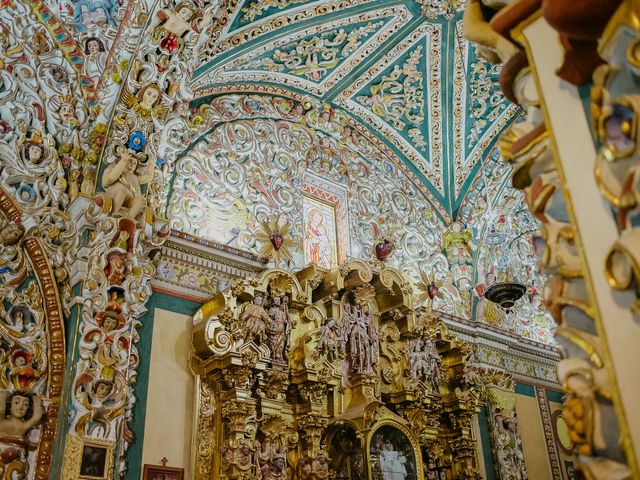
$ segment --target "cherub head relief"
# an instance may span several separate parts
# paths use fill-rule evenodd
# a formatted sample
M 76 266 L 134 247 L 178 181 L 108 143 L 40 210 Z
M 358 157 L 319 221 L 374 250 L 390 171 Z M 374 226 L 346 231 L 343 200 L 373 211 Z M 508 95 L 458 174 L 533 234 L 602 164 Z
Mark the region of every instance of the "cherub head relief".
M 20 224 L 15 223 L 11 222 L 6 225 L 0 229 L 0 246 L 13 246 L 17 244 L 23 236 L 25 231 L 24 227 Z
M 190 21 L 194 14 L 195 13 L 190 5 L 186 3 L 183 3 L 177 6 L 176 13 L 185 21 Z
M 69 95 L 59 96 L 60 105 L 58 109 L 58 114 L 62 123 L 65 124 L 72 124 L 77 123 L 76 112 L 75 100 Z
M 101 378 L 94 382 L 92 389 L 93 396 L 100 401 L 104 401 L 108 399 L 111 395 L 114 389 L 114 385 L 112 381 L 105 379 Z
M 105 48 L 103 42 L 98 38 L 93 36 L 86 39 L 85 44 L 85 55 L 94 55 L 101 52 L 105 52 Z
M 140 106 L 148 110 L 152 110 L 158 103 L 160 99 L 162 92 L 158 84 L 154 83 L 150 83 L 141 88 L 137 94 L 137 98 L 139 102 Z

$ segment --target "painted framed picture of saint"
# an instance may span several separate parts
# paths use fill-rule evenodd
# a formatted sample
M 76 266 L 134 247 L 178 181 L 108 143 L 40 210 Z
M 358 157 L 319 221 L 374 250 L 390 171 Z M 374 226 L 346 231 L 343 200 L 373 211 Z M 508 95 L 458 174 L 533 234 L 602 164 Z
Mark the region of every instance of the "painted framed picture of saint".
M 80 467 L 80 474 L 81 478 L 94 479 L 103 479 L 107 477 L 106 465 L 108 450 L 106 446 L 85 444 L 83 449 Z
M 184 469 L 165 466 L 153 465 L 145 464 L 143 470 L 143 480 L 184 480 Z
M 335 207 L 308 196 L 303 196 L 304 240 L 303 244 L 304 250 L 305 262 L 314 264 L 324 268 L 329 269 L 337 266 L 338 262 L 338 249 Z
M 394 422 L 383 422 L 373 429 L 368 440 L 368 448 L 370 475 L 371 480 L 424 480 L 421 456 L 417 443 L 410 433 L 402 426 Z

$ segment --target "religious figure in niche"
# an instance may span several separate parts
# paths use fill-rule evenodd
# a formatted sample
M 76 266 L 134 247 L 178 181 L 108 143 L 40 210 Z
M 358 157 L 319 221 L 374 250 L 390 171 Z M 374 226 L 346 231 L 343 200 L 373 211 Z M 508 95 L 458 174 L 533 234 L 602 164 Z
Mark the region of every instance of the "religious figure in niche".
M 373 479 L 378 480 L 417 480 L 416 456 L 410 441 L 404 433 L 398 429 L 391 426 L 382 426 L 373 434 L 370 445 L 370 457 L 373 475 Z
M 410 344 L 408 357 L 409 357 L 410 374 L 413 379 L 420 381 L 428 381 L 436 391 L 441 381 L 441 373 L 440 368 L 441 360 L 433 341 L 429 339 L 423 339 L 419 338 L 413 340 Z
M 121 148 L 119 152 L 120 154 L 120 159 L 107 167 L 104 172 L 102 177 L 103 185 L 106 189 L 106 193 L 113 202 L 112 213 L 126 215 L 134 219 L 142 212 L 146 206 L 146 200 L 141 191 L 141 185 L 148 183 L 153 177 L 153 162 L 149 161 L 145 172 L 141 175 L 136 175 L 136 170 L 138 166 L 138 161 L 136 157 L 130 153 L 127 149 Z
M 257 340 L 261 343 L 266 341 L 266 327 L 270 320 L 269 315 L 263 306 L 264 300 L 262 295 L 257 294 L 254 298 L 252 303 L 245 303 L 240 319 L 245 322 L 245 341 Z
M 335 263 L 334 253 L 325 218 L 325 213 L 317 208 L 310 208 L 307 219 L 305 223 L 305 239 L 304 243 L 305 253 L 305 258 L 312 263 L 328 269 Z
M 337 324 L 334 318 L 328 317 L 320 332 L 320 339 L 318 344 L 317 355 L 325 355 L 328 361 L 332 361 L 337 359 L 337 355 L 340 344 Z
M 277 444 L 266 439 L 262 442 L 255 439 L 254 446 L 254 462 L 256 469 L 256 478 L 262 480 L 287 480 L 289 479 L 286 455 L 288 450 L 286 446 Z
M 287 303 L 287 297 L 284 297 L 284 303 L 280 296 L 273 296 L 272 305 L 268 310 L 269 318 L 266 328 L 267 341 L 271 351 L 274 360 L 284 361 L 284 353 L 286 349 L 288 341 L 288 335 L 291 328 L 291 318 L 288 312 Z
M 444 237 L 443 247 L 449 261 L 450 265 L 466 265 L 470 263 L 472 251 L 470 243 L 472 239 L 471 231 L 463 230 L 461 222 L 454 222 L 451 226 L 450 230 Z
M 383 480 L 405 480 L 407 476 L 407 471 L 405 466 L 406 462 L 406 458 L 401 452 L 395 451 L 392 444 L 388 439 L 384 445 L 379 457 L 380 466 Z
M 371 312 L 360 307 L 346 304 L 344 308 L 343 321 L 342 350 L 348 354 L 351 371 L 366 374 L 373 374 L 378 361 L 379 349 L 379 337 L 374 325 Z
M 359 440 L 354 430 L 350 427 L 343 427 L 336 433 L 331 441 L 329 458 L 331 459 L 331 466 L 336 471 L 336 480 L 364 480 L 366 477 L 364 460 Z
M 35 427 L 42 419 L 44 412 L 40 399 L 31 393 L 23 390 L 19 390 L 12 392 L 4 392 L 0 393 L 0 435 L 4 435 L 19 438 L 25 438 L 31 429 Z

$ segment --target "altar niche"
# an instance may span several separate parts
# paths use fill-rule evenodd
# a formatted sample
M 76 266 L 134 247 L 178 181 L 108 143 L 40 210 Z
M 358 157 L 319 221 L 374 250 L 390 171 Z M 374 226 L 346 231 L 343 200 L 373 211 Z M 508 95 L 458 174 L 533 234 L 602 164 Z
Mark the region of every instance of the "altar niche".
M 400 272 L 386 267 L 383 263 L 349 260 L 331 271 L 312 265 L 294 274 L 280 269 L 268 270 L 256 279 L 237 282 L 205 304 L 195 315 L 192 336 L 192 362 L 198 393 L 194 410 L 198 416 L 193 469 L 195 480 L 329 480 L 423 480 L 436 469 L 448 478 L 473 479 L 477 473 L 475 441 L 471 435 L 471 419 L 477 408 L 477 397 L 465 371 L 471 348 L 448 331 L 442 320 L 413 306 L 413 289 Z M 429 452 L 429 470 L 425 468 L 422 452 Z
M 368 459 L 369 473 L 371 480 L 420 480 L 424 479 L 422 462 L 418 445 L 411 433 L 400 425 L 392 422 L 383 422 L 374 428 L 368 438 Z

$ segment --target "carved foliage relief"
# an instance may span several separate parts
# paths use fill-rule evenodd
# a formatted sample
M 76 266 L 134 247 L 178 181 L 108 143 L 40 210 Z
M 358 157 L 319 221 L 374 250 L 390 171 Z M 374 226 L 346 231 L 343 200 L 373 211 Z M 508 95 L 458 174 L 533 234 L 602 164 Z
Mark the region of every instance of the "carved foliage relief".
M 443 451 L 437 467 L 459 478 L 471 478 L 476 471 L 474 441 L 469 434 L 471 417 L 476 410 L 472 389 L 464 379 L 464 363 L 471 349 L 451 334 L 435 316 L 421 315 L 412 308 L 411 288 L 401 273 L 374 261 L 349 260 L 336 269 L 324 272 L 313 265 L 293 275 L 278 269 L 267 270 L 255 280 L 239 282 L 219 293 L 195 315 L 192 335 L 193 359 L 199 381 L 211 386 L 220 405 L 215 412 L 214 432 L 221 445 L 211 453 L 198 449 L 197 470 L 223 479 L 291 479 L 364 478 L 373 461 L 362 462 L 365 458 L 376 457 L 374 478 L 384 478 L 400 448 L 410 461 L 411 478 L 422 480 L 435 464 L 423 465 L 421 451 Z M 199 428 L 198 443 L 209 443 L 211 433 Z M 437 440 L 452 435 L 459 439 L 455 445 Z M 199 420 L 210 426 L 210 417 L 202 415 Z M 403 451 L 409 441 L 414 452 Z M 406 437 L 390 433 L 400 430 Z

